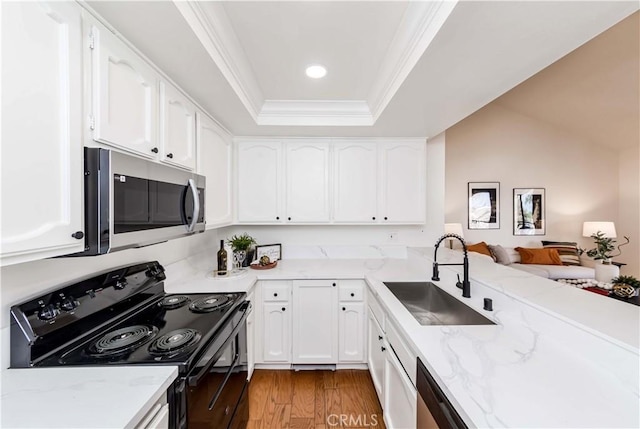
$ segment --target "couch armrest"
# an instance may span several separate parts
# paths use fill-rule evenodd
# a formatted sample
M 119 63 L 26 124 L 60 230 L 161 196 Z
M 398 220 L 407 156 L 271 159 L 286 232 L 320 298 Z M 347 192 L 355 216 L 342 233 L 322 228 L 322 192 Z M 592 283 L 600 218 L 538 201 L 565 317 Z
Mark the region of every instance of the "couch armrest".
M 597 262 L 593 259 L 587 256 L 586 257 L 586 253 L 579 256 L 581 265 L 587 267 L 594 268 Z

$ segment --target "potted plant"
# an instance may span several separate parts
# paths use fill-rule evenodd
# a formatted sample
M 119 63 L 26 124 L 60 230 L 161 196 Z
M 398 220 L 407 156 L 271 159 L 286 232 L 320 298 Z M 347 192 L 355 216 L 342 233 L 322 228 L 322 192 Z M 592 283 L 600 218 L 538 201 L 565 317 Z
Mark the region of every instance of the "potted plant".
M 626 242 L 615 247 L 616 239 L 606 236 L 601 230 L 591 235 L 594 240 L 596 247 L 587 251 L 587 255 L 597 261 L 601 261 L 601 263 L 595 265 L 595 279 L 601 282 L 611 283 L 613 278 L 617 277 L 619 274 L 619 267 L 611 264 L 611 258 L 621 255 L 620 247 L 629 243 L 629 238 L 625 236 Z M 612 254 L 616 247 L 618 250 L 616 254 Z
M 626 298 L 630 298 L 637 295 L 640 288 L 640 280 L 639 280 L 632 276 L 619 276 L 612 279 L 613 287 L 613 293 L 621 297 Z
M 252 246 L 256 243 L 255 239 L 246 233 L 242 233 L 244 234 L 232 236 L 229 242 L 233 250 L 234 256 L 234 260 L 238 268 L 244 266 L 248 266 L 252 258 L 253 252 Z

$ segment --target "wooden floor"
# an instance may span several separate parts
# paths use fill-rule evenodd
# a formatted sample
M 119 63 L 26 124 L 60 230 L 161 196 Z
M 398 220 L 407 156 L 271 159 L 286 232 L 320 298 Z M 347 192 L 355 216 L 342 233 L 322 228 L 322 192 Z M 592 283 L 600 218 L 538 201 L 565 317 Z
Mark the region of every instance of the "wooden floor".
M 314 371 L 254 370 L 249 389 L 250 419 L 247 429 L 281 429 L 285 428 L 298 429 L 364 428 L 371 429 L 385 429 L 382 413 L 373 384 L 368 371 L 363 370 Z

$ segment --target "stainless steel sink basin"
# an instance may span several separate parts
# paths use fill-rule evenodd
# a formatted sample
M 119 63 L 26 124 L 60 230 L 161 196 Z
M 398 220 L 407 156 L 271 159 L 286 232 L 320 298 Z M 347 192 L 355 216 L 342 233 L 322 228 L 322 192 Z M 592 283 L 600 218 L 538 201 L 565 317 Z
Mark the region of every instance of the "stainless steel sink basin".
M 430 282 L 383 282 L 387 287 L 400 301 L 421 325 L 495 325 L 495 323 L 453 297 Z

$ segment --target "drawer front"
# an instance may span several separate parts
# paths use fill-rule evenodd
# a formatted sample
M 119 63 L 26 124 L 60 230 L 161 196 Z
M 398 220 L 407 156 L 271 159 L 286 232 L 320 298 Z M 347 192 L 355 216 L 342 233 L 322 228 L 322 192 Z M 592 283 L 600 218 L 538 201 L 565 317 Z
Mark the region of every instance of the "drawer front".
M 388 322 L 386 328 L 386 333 L 387 341 L 397 356 L 399 361 L 409 377 L 415 388 L 416 384 L 417 364 L 416 354 L 411 352 L 394 326 L 392 322 Z
M 289 284 L 277 283 L 279 284 L 264 284 L 262 292 L 263 302 L 287 302 L 290 300 L 291 292 L 291 288 Z
M 339 282 L 339 301 L 364 301 L 364 286 L 363 282 L 358 280 L 352 281 L 346 281 L 344 280 Z

